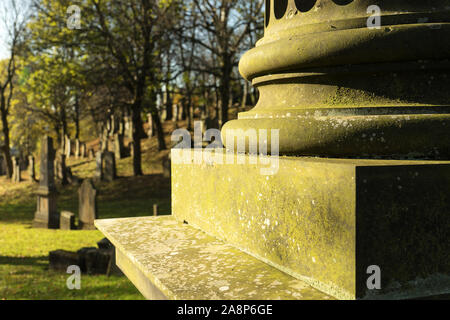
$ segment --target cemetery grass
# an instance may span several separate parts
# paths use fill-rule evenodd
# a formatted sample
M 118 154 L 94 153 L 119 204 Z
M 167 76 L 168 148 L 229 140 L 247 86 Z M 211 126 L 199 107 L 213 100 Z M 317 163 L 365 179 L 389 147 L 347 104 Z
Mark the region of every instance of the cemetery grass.
M 25 173 L 23 183 L 13 184 L 0 176 L 0 299 L 41 299 L 45 300 L 64 299 L 108 300 L 125 299 L 144 299 L 126 277 L 82 275 L 81 290 L 68 290 L 66 284 L 68 274 L 48 271 L 48 253 L 53 250 L 62 249 L 72 251 L 76 251 L 84 247 L 95 247 L 97 242 L 104 237 L 99 231 L 71 231 L 32 229 L 31 225 L 36 207 L 36 198 L 34 193 L 38 185 L 28 181 Z M 144 147 L 143 160 L 144 177 L 131 177 L 131 158 L 118 161 L 117 166 L 119 178 L 111 183 L 94 181 L 95 187 L 99 190 L 98 203 L 98 213 L 100 219 L 153 215 L 153 204 L 158 204 L 161 214 L 170 214 L 170 180 L 163 178 L 161 160 L 165 153 L 154 152 L 154 146 L 150 143 Z M 58 209 L 78 213 L 78 195 L 76 186 L 58 186 Z M 92 178 L 95 168 L 95 161 L 77 160 L 69 160 L 73 173 L 82 178 Z

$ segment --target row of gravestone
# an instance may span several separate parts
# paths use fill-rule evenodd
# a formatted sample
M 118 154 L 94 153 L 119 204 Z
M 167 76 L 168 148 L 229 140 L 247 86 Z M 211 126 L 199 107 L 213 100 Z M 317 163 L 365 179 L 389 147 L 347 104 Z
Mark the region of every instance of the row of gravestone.
M 33 227 L 38 228 L 42 228 L 57 229 L 61 227 L 71 229 L 74 227 L 74 221 L 75 217 L 67 212 L 59 213 L 56 206 L 57 193 L 55 183 L 55 151 L 53 147 L 53 140 L 49 137 L 45 137 L 42 142 L 41 147 L 41 153 L 40 174 L 39 187 L 37 191 L 37 208 L 33 222 Z M 90 179 L 84 180 L 79 190 L 79 229 L 94 229 L 94 221 L 97 215 L 96 198 L 97 193 Z

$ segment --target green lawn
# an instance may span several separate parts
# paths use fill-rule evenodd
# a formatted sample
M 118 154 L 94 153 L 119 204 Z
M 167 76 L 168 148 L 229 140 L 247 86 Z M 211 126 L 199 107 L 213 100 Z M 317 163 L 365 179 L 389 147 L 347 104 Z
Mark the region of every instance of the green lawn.
M 0 299 L 143 299 L 141 295 L 126 277 L 82 275 L 81 290 L 69 290 L 66 286 L 67 274 L 48 271 L 48 253 L 53 250 L 60 249 L 75 251 L 83 247 L 93 247 L 104 236 L 98 231 L 69 231 L 32 229 L 31 224 L 34 214 L 36 203 L 35 192 L 37 185 L 26 181 L 19 184 L 12 184 L 3 177 L 0 177 Z M 138 178 L 131 178 L 131 158 L 118 161 L 118 171 L 119 179 L 111 183 L 94 183 L 99 192 L 98 201 L 99 219 L 124 217 L 153 215 L 153 204 L 158 204 L 162 214 L 170 214 L 170 180 L 162 178 L 160 161 L 161 155 L 153 159 L 146 152 L 143 156 L 144 161 L 143 168 L 146 175 Z M 69 186 L 64 188 L 58 185 L 58 211 L 66 210 L 78 213 L 78 198 L 77 187 Z M 83 161 L 69 162 L 75 175 L 85 178 L 93 176 L 95 161 Z

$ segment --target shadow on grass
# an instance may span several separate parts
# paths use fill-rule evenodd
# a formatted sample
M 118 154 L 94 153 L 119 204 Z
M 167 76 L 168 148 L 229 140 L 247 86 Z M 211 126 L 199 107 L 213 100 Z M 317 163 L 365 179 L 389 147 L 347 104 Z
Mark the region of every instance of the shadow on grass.
M 37 266 L 45 268 L 48 268 L 48 256 L 34 257 L 14 257 L 0 256 L 0 265 L 4 265 L 25 266 Z

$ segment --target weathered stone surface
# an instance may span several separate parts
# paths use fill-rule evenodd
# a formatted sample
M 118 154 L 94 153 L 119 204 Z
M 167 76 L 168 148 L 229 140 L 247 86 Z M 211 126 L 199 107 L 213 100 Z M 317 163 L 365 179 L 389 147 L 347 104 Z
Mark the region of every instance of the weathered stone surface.
M 279 168 L 275 175 L 261 175 L 261 168 L 267 168 L 268 164 L 249 164 L 250 160 L 257 157 L 243 155 L 232 156 L 234 165 L 227 164 L 226 160 L 195 164 L 195 154 L 188 164 L 181 164 L 173 150 L 173 184 L 172 197 L 173 213 L 176 218 L 219 238 L 285 271 L 338 298 L 351 299 L 369 297 L 374 293 L 366 290 L 367 268 L 372 265 L 381 266 L 384 290 L 378 293 L 399 298 L 423 296 L 450 292 L 450 262 L 447 258 L 450 246 L 447 236 L 450 232 L 450 162 L 378 160 L 350 160 L 283 157 L 279 159 Z M 441 276 L 441 286 L 428 288 L 427 282 Z M 419 277 L 424 280 L 424 287 L 417 286 L 411 290 L 411 284 Z M 394 283 L 398 285 L 396 290 L 388 290 Z
M 83 181 L 83 182 L 79 190 L 79 228 L 83 230 L 95 230 L 94 221 L 97 217 L 97 206 L 96 201 L 97 191 L 92 184 L 91 180 L 87 179 Z
M 80 143 L 79 139 L 76 139 L 75 142 L 75 158 L 78 159 L 80 157 L 81 153 L 80 147 Z
M 103 156 L 104 162 L 104 173 L 103 177 L 106 181 L 110 182 L 114 181 L 117 177 L 116 170 L 116 166 L 115 157 L 114 153 L 110 152 L 105 152 Z
M 97 220 L 96 225 L 112 242 L 115 246 L 117 251 L 117 264 L 126 275 L 147 299 L 202 300 L 234 300 L 299 299 L 303 300 L 326 299 L 333 298 L 288 275 L 192 227 L 176 221 L 171 217 L 151 217 L 110 220 Z
M 70 158 L 72 154 L 72 143 L 69 137 L 69 136 L 66 135 L 65 138 L 65 154 L 66 158 Z
M 334 1 L 300 1 L 302 9 L 297 9 L 292 1 L 274 1 L 275 10 L 268 13 L 264 38 L 257 42 L 256 47 L 242 56 L 239 68 L 242 75 L 260 90 L 260 99 L 253 110 L 239 114 L 239 119 L 226 123 L 222 131 L 224 144 L 230 149 L 237 149 L 231 143 L 232 130 L 241 130 L 240 136 L 249 129 L 262 130 L 279 130 L 279 150 L 281 154 L 306 156 L 384 158 L 407 159 L 450 159 L 450 137 L 448 133 L 450 125 L 450 89 L 450 41 L 441 41 L 450 37 L 449 13 L 448 0 L 429 1 L 383 0 L 375 2 L 381 9 L 381 28 L 368 28 L 366 19 L 369 6 L 375 4 L 372 0 L 347 1 L 341 5 Z M 250 146 L 257 146 L 260 138 L 251 139 Z M 305 8 L 303 2 L 312 4 Z M 273 15 L 279 13 L 278 19 Z
M 66 165 L 66 155 L 64 154 L 59 154 L 55 163 L 56 163 L 56 166 L 57 178 L 61 180 L 61 184 L 64 186 L 68 184 L 69 184 L 68 177 L 68 169 Z
M 62 211 L 60 217 L 60 229 L 63 230 L 75 230 L 75 214 L 71 212 L 66 211 Z
M 59 214 L 56 205 L 56 197 L 57 197 L 55 185 L 54 172 L 54 167 L 55 151 L 53 148 L 53 140 L 49 137 L 45 137 L 41 144 L 40 182 L 37 194 L 37 210 L 33 222 L 33 227 L 38 228 L 51 228 L 55 229 L 59 228 Z

